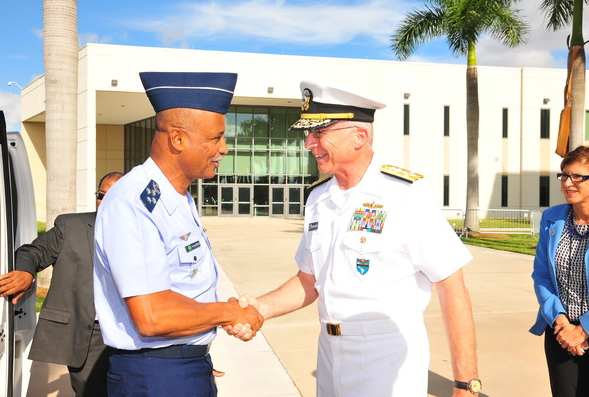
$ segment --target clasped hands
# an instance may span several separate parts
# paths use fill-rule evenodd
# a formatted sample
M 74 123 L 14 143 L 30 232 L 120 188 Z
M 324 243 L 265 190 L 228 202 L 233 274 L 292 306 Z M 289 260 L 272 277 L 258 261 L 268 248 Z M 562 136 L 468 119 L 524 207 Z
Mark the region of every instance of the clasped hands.
M 259 312 L 260 308 L 257 300 L 247 295 L 243 295 L 238 298 L 232 297 L 228 300 L 228 303 L 239 305 L 244 312 L 249 312 L 249 314 L 245 317 L 238 316 L 233 324 L 229 325 L 224 325 L 222 328 L 230 335 L 243 341 L 250 341 L 261 327 L 264 321 L 264 317 Z
M 568 350 L 571 354 L 580 356 L 585 354 L 589 347 L 587 340 L 589 336 L 584 330 L 581 325 L 572 325 L 564 315 L 564 320 L 559 320 L 554 328 L 554 332 L 556 335 L 556 339 L 563 349 Z

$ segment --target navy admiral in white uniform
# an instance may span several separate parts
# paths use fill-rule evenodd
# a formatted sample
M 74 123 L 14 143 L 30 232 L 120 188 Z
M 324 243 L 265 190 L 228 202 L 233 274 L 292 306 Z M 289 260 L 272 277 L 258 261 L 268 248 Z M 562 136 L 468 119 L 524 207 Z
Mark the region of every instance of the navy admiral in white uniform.
M 217 303 L 216 286 L 218 275 L 216 262 L 188 187 L 195 178 L 212 178 L 227 149 L 224 136 L 226 113 L 233 95 L 237 75 L 226 73 L 171 73 L 149 72 L 139 74 L 148 96 L 156 112 L 156 130 L 149 159 L 143 164 L 134 168 L 109 191 L 98 212 L 95 229 L 95 301 L 105 343 L 116 349 L 111 356 L 108 383 L 108 396 L 177 396 L 212 397 L 217 395 L 208 348 L 215 337 L 217 326 L 243 324 L 241 337 L 246 340 L 253 337 L 262 324 L 264 318 L 252 307 L 242 308 L 237 302 Z
M 372 147 L 374 113 L 385 105 L 339 88 L 303 81 L 301 88 L 303 94 L 302 117 L 290 129 L 306 134 L 305 147 L 315 156 L 320 172 L 333 175 L 315 184 L 306 203 L 304 231 L 296 256 L 299 273 L 275 291 L 249 302 L 257 306 L 265 318 L 275 317 L 305 306 L 318 299 L 321 328 L 318 354 L 317 397 L 423 397 L 427 396 L 429 354 L 428 339 L 422 315 L 430 299 L 432 285 L 437 289 L 449 339 L 455 382 L 453 396 L 473 396 L 481 387 L 477 372 L 474 328 L 470 298 L 464 283 L 461 269 L 472 257 L 442 215 L 437 202 L 421 175 L 388 165 L 374 155 Z M 231 332 L 237 332 L 239 327 L 225 327 Z

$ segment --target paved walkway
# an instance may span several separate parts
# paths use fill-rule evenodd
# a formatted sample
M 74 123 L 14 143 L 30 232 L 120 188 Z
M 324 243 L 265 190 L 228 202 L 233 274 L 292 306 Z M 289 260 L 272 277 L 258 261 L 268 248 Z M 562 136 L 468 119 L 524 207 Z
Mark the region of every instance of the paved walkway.
M 480 378 L 484 381 L 481 397 L 550 396 L 541 338 L 532 335 L 526 332 L 534 320 L 537 307 L 531 282 L 532 257 L 469 246 L 475 258 L 465 269 L 465 277 L 473 301 L 477 334 Z M 251 342 L 243 343 L 220 333 L 212 350 L 215 367 L 227 374 L 218 380 L 220 397 L 269 397 L 274 396 L 315 397 L 316 344 L 319 331 L 316 304 L 300 311 L 266 322 L 261 335 Z M 293 259 L 302 230 L 302 221 L 268 218 L 224 218 L 210 217 L 203 220 L 213 244 L 215 255 L 223 270 L 219 286 L 220 298 L 225 299 L 238 293 L 246 293 L 256 296 L 275 288 L 298 271 Z M 431 354 L 429 387 L 430 397 L 450 397 L 452 393 L 452 377 L 449 353 L 436 296 L 434 295 L 426 313 L 426 322 L 430 336 Z M 65 367 L 34 362 L 31 384 L 28 397 L 48 396 L 73 397 Z

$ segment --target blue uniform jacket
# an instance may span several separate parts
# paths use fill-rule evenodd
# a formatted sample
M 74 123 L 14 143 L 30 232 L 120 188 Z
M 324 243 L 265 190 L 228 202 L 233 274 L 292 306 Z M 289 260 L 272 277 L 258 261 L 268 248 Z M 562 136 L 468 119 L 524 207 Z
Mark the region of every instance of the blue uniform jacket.
M 564 228 L 566 219 L 570 208 L 570 204 L 562 204 L 547 209 L 543 212 L 540 225 L 539 242 L 536 251 L 532 276 L 534 283 L 534 288 L 537 299 L 540 305 L 538 315 L 535 323 L 530 330 L 531 334 L 542 335 L 547 325 L 553 326 L 555 319 L 561 314 L 567 314 L 560 299 L 557 284 L 555 264 L 555 256 L 557 247 Z M 585 312 L 579 319 L 584 330 L 589 330 L 589 312 Z M 589 274 L 589 270 L 587 266 L 589 262 L 589 251 L 585 253 L 585 262 L 586 274 Z

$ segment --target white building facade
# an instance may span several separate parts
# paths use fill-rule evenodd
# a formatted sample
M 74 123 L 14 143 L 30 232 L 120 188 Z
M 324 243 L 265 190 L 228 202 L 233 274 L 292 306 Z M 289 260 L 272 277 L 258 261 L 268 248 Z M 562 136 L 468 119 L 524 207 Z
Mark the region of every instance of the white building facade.
M 239 76 L 231 109 L 227 116 L 227 134 L 230 151 L 214 180 L 195 182 L 192 192 L 203 215 L 252 216 L 302 216 L 304 188 L 320 177 L 312 159 L 304 149 L 302 136 L 286 131 L 288 124 L 298 118 L 300 107 L 299 81 L 312 80 L 327 85 L 338 85 L 362 92 L 388 105 L 376 113 L 374 149 L 387 162 L 423 174 L 437 193 L 441 207 L 464 210 L 466 194 L 466 66 L 458 65 L 276 55 L 88 44 L 79 52 L 77 211 L 92 211 L 95 205 L 94 192 L 101 175 L 113 171 L 127 171 L 147 158 L 153 127 L 153 112 L 139 79 L 139 71 L 237 72 Z M 555 177 L 562 159 L 554 153 L 566 74 L 565 69 L 508 68 L 479 66 L 480 139 L 479 148 L 480 207 L 539 210 L 561 202 L 560 185 Z M 33 172 L 38 218 L 44 220 L 46 186 L 44 80 L 42 76 L 22 90 L 22 130 Z

